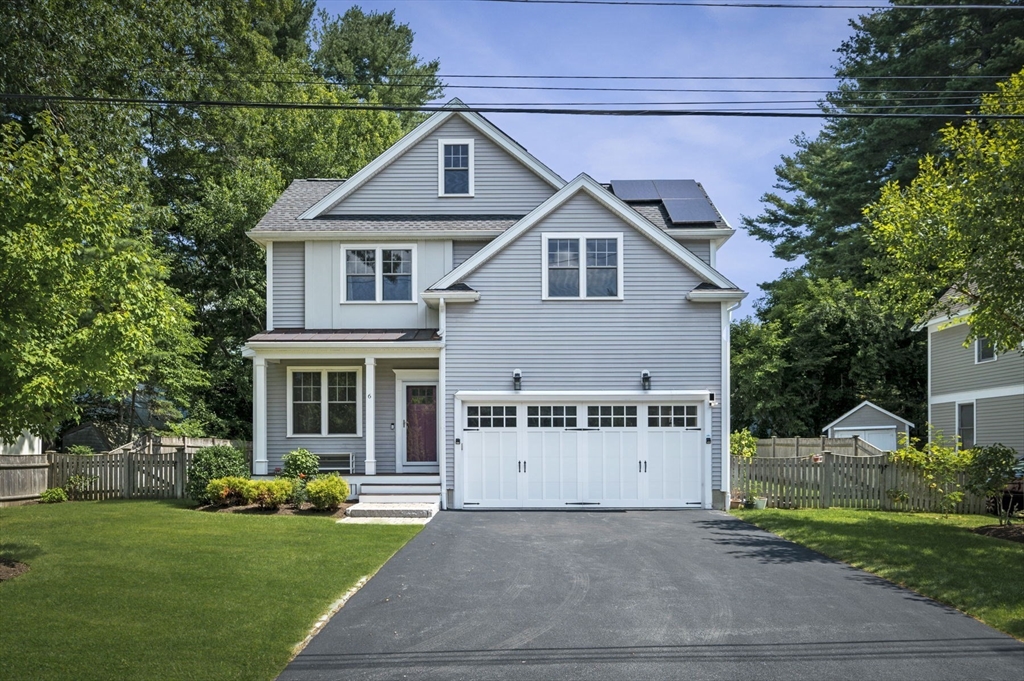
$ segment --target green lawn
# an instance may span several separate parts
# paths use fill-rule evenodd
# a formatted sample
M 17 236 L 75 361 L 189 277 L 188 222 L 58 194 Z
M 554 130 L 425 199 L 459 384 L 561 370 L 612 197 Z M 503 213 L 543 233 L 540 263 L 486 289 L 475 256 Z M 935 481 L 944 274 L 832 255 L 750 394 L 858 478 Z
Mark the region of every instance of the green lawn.
M 339 525 L 329 518 L 206 513 L 189 510 L 177 501 L 106 501 L 0 508 L 0 555 L 30 564 L 30 571 L 0 585 L 0 679 L 272 679 L 284 668 L 292 651 L 326 609 L 364 575 L 370 575 L 420 530 L 421 526 Z
M 968 528 L 996 523 L 995 517 L 972 515 L 942 517 L 938 515 L 839 509 L 816 510 L 812 509 L 788 510 L 767 509 L 762 511 L 742 510 L 731 511 L 734 515 L 785 538 L 909 588 L 924 595 L 955 607 L 1019 639 L 1024 639 L 1024 544 L 973 534 Z

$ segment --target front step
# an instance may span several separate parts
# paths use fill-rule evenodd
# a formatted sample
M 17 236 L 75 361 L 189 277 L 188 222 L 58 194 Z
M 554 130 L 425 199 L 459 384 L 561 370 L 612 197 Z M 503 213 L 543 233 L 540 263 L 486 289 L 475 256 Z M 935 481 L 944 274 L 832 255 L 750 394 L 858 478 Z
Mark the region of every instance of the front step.
M 359 487 L 360 497 L 365 494 L 376 495 L 440 495 L 441 491 L 440 484 L 436 483 L 364 483 Z
M 345 515 L 352 518 L 424 518 L 428 519 L 438 512 L 440 503 L 436 496 L 431 502 L 396 501 L 392 500 L 384 503 L 363 501 L 362 499 L 356 504 L 348 508 Z

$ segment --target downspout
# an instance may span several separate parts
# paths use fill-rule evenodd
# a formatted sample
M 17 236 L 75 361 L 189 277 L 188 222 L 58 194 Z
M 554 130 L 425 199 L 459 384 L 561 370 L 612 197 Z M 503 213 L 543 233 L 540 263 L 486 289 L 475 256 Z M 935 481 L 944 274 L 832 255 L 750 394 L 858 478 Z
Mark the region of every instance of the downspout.
M 731 494 L 731 368 L 731 326 L 732 312 L 741 306 L 741 302 L 737 302 L 726 308 L 723 321 L 722 369 L 722 485 L 725 496 L 725 506 L 728 511 Z
M 446 365 L 446 302 L 442 296 L 439 301 L 439 327 L 438 334 L 441 339 L 438 373 L 439 412 L 441 440 L 440 450 L 442 454 L 439 468 L 440 490 L 440 506 L 442 510 L 447 510 L 446 474 L 448 455 L 447 445 L 448 441 L 447 418 Z

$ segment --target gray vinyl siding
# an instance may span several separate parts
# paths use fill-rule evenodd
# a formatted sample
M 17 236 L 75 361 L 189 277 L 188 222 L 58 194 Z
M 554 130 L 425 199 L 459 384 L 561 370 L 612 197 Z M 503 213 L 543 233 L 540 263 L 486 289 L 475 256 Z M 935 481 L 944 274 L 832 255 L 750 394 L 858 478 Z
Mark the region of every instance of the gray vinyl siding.
M 453 269 L 461 264 L 470 257 L 487 245 L 488 241 L 455 241 L 453 244 Z
M 509 390 L 514 368 L 523 370 L 523 390 L 639 390 L 641 370 L 651 370 L 653 389 L 708 390 L 721 396 L 721 305 L 688 302 L 685 294 L 701 282 L 692 271 L 587 196 L 577 195 L 466 278 L 465 283 L 482 293 L 478 303 L 448 305 L 446 342 L 447 348 L 446 423 L 448 456 L 447 485 L 452 489 L 455 477 L 453 450 L 454 394 L 460 390 Z M 541 301 L 542 231 L 622 232 L 623 236 L 624 301 Z M 721 488 L 721 407 L 713 409 L 713 488 Z
M 682 245 L 693 253 L 707 264 L 711 265 L 710 245 L 710 241 L 685 241 L 680 243 Z
M 273 282 L 272 300 L 273 304 L 273 328 L 304 328 L 305 324 L 305 242 L 276 242 L 273 246 L 272 276 Z
M 349 367 L 357 365 L 356 361 L 333 362 L 325 360 L 295 360 L 267 364 L 267 445 L 268 469 L 272 473 L 274 468 L 282 465 L 282 457 L 288 452 L 301 447 L 318 454 L 324 454 L 352 452 L 354 460 L 354 472 L 361 475 L 364 471 L 365 447 L 365 439 L 361 437 L 331 437 L 287 436 L 287 367 L 292 366 L 330 366 L 335 365 Z M 363 416 L 365 425 L 365 412 Z
M 998 398 L 980 399 L 976 401 L 976 434 L 977 444 L 984 446 L 1000 443 L 1016 450 L 1019 455 L 1024 456 L 1024 395 L 1014 395 Z
M 947 438 L 953 438 L 956 434 L 956 427 L 955 404 L 951 402 L 946 403 L 934 404 L 931 407 L 931 424 L 936 432 L 940 433 Z
M 305 285 L 305 314 L 306 328 L 315 329 L 420 328 L 437 328 L 439 314 L 420 300 L 414 303 L 342 303 L 343 269 L 342 245 L 375 246 L 381 242 L 365 241 L 349 244 L 336 241 L 311 241 L 306 243 L 307 263 Z M 415 245 L 416 277 L 414 284 L 416 296 L 446 274 L 451 260 L 451 241 L 422 241 L 402 241 L 401 245 Z
M 869 406 L 865 406 L 844 419 L 835 423 L 833 428 L 845 428 L 879 426 L 886 426 L 891 425 L 896 427 L 898 431 L 902 431 L 906 427 L 904 423 Z
M 502 214 L 525 215 L 553 194 L 554 188 L 462 119 L 455 116 L 406 152 L 331 209 L 330 214 L 399 213 L 424 214 Z M 444 138 L 472 138 L 474 142 L 474 197 L 438 197 L 438 140 Z
M 965 323 L 931 333 L 931 396 L 1024 384 L 1024 355 L 1016 351 L 998 356 L 997 360 L 975 364 L 975 346 L 973 342 L 967 347 L 963 347 L 969 328 Z

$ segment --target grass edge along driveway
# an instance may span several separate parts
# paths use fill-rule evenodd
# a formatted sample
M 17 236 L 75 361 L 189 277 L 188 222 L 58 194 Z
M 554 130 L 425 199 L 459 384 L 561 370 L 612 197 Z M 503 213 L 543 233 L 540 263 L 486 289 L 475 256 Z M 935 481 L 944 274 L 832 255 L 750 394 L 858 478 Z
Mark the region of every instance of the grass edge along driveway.
M 933 599 L 954 607 L 1020 640 L 1024 638 L 1024 544 L 983 536 L 970 532 L 970 528 L 996 523 L 995 517 L 975 515 L 951 515 L 945 518 L 936 514 L 887 512 L 847 509 L 815 509 L 769 510 L 733 510 L 732 514 L 759 527 L 828 556 L 877 575 Z
M 0 678 L 65 679 L 157 678 L 272 679 L 284 668 L 296 646 L 328 607 L 364 576 L 371 575 L 422 528 L 416 525 L 339 525 L 329 518 L 206 513 L 189 510 L 182 502 L 137 500 L 71 503 L 0 508 L 0 555 L 30 564 L 30 571 L 0 586 Z

